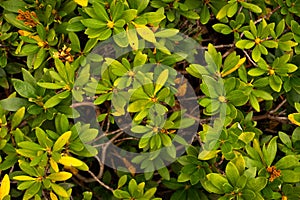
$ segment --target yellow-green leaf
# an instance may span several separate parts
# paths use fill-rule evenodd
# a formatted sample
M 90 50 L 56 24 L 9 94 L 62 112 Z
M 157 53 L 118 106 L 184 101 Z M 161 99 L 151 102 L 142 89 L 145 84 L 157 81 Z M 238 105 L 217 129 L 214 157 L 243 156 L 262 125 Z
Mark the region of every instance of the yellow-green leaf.
M 53 200 L 58 200 L 57 196 L 51 191 L 50 194 L 50 199 Z
M 155 35 L 152 30 L 148 27 L 144 25 L 134 25 L 136 26 L 136 30 L 141 37 L 147 41 L 154 43 L 156 43 L 156 40 Z
M 11 129 L 15 129 L 22 121 L 25 114 L 25 107 L 21 107 L 14 115 L 11 122 Z
M 68 198 L 69 196 L 65 189 L 62 187 L 56 184 L 52 183 L 51 186 L 51 187 L 56 194 L 62 197 Z
M 161 73 L 157 79 L 155 87 L 154 94 L 155 94 L 163 87 L 167 80 L 169 76 L 169 72 L 168 69 L 165 69 L 165 70 L 161 72 Z
M 63 146 L 67 143 L 70 137 L 72 132 L 71 131 L 67 131 L 69 132 L 66 132 L 59 137 L 56 141 L 53 146 L 53 150 L 52 148 L 53 151 L 57 151 L 61 150 Z
M 10 183 L 9 176 L 6 174 L 5 174 L 3 179 L 2 180 L 0 190 L 0 200 L 2 200 L 5 196 L 9 195 L 10 189 Z
M 61 164 L 66 165 L 64 166 L 69 166 L 78 167 L 84 164 L 83 162 L 78 159 L 77 159 L 73 157 L 67 156 L 62 156 L 58 162 Z
M 74 0 L 77 4 L 83 7 L 86 7 L 88 4 L 88 0 Z
M 72 174 L 68 172 L 56 172 L 58 173 L 53 173 L 48 176 L 47 178 L 51 179 L 53 181 L 63 181 L 67 180 L 72 177 Z
M 23 181 L 34 181 L 37 179 L 30 176 L 22 175 L 19 176 L 17 176 L 13 177 L 14 180 Z

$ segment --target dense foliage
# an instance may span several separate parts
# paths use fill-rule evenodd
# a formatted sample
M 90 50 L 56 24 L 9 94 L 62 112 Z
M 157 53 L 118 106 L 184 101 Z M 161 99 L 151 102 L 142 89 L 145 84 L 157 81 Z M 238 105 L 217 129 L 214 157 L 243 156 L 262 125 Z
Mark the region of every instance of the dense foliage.
M 93 0 L 1 0 L 0 37 L 0 175 L 1 179 L 0 200 L 17 199 L 86 199 L 125 199 L 132 200 L 169 199 L 173 200 L 192 199 L 240 199 L 269 199 L 300 200 L 300 77 L 300 0 Z

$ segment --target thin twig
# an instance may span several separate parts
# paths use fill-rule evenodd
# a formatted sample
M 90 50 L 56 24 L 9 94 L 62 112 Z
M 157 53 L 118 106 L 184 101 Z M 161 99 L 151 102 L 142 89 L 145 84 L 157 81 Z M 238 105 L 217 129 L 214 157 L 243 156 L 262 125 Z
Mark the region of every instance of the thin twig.
M 134 137 L 129 137 L 120 139 L 114 141 L 114 143 L 117 143 L 122 142 L 128 140 L 134 140 L 139 141 L 139 139 Z
M 98 179 L 96 175 L 95 177 L 95 174 L 91 171 L 89 170 L 88 172 L 100 185 L 109 190 L 112 192 L 114 191 L 114 189 L 110 187 Z
M 216 45 L 213 47 L 217 49 L 222 48 L 229 48 L 234 47 L 234 44 L 225 44 L 221 45 Z M 209 48 L 206 46 L 205 46 L 202 48 L 206 50 Z
M 248 51 L 243 50 L 244 53 L 250 62 L 256 67 L 258 67 L 258 66 L 252 59 L 247 52 Z
M 93 102 L 81 102 L 77 103 L 72 103 L 71 107 L 74 108 L 82 106 L 85 106 L 96 107 Z
M 278 10 L 282 7 L 280 6 L 277 7 L 266 15 L 261 18 L 260 18 L 255 21 L 254 20 L 254 24 L 256 24 L 260 22 L 264 19 L 268 18 Z
M 270 112 L 268 113 L 273 114 L 279 110 L 287 101 L 285 98 L 275 109 L 270 111 Z

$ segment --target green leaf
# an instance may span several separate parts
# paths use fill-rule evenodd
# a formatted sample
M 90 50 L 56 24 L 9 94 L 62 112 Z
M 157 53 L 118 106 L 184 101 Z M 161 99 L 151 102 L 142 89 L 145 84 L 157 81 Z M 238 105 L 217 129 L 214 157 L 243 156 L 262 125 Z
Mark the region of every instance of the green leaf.
M 124 175 L 119 179 L 118 184 L 118 189 L 125 185 L 127 181 L 127 175 Z
M 227 178 L 231 184 L 231 185 L 235 186 L 238 179 L 240 175 L 239 176 L 239 172 L 236 166 L 231 162 L 229 162 L 226 167 L 225 172 Z
M 83 130 L 83 134 L 82 132 L 79 137 L 81 141 L 81 142 L 86 143 L 90 142 L 96 138 L 98 134 L 98 130 L 96 129 L 89 129 L 84 131 Z
M 236 2 L 228 4 L 230 5 L 227 10 L 227 16 L 229 17 L 233 17 L 236 13 L 238 9 L 238 2 Z
M 231 33 L 232 31 L 232 29 L 230 28 L 231 27 L 225 24 L 223 24 L 217 23 L 219 24 L 215 24 L 211 27 L 216 31 L 226 35 Z
M 137 5 L 137 9 L 138 13 L 140 13 L 146 9 L 148 5 L 150 0 L 141 0 L 139 1 L 138 1 Z
M 91 19 L 91 18 L 89 19 L 85 19 L 81 20 L 81 23 L 88 28 L 97 29 L 105 28 L 107 25 L 107 23 L 103 21 L 100 21 L 96 19 Z
M 217 188 L 222 191 L 224 191 L 224 184 L 229 184 L 227 179 L 223 176 L 221 174 L 215 173 L 209 173 L 211 174 L 207 174 L 207 179 Z
M 220 20 L 224 18 L 224 16 L 225 18 L 227 14 L 227 10 L 230 8 L 231 4 L 226 4 L 228 5 L 223 6 L 219 11 L 216 16 L 217 19 Z
M 33 54 L 37 53 L 39 51 L 40 47 L 38 45 L 34 44 L 27 44 L 23 46 L 20 53 L 27 56 Z
M 282 81 L 280 77 L 276 75 L 273 75 L 269 77 L 269 84 L 272 89 L 277 92 L 280 92 L 282 85 Z
M 148 127 L 140 125 L 135 125 L 137 126 L 133 126 L 131 129 L 132 132 L 137 133 L 144 133 L 149 131 L 152 130 Z
M 52 151 L 58 151 L 62 149 L 62 148 L 68 141 L 71 136 L 72 132 L 70 131 L 68 131 L 66 132 L 59 137 L 56 141 L 53 146 Z
M 157 190 L 157 188 L 151 188 L 149 189 L 144 193 L 143 198 L 147 199 L 151 199 L 155 194 Z M 158 198 L 157 200 L 159 200 Z
M 292 142 L 290 138 L 286 133 L 279 131 L 279 137 L 280 139 L 283 143 L 285 145 L 289 148 L 292 148 Z
M 254 49 L 253 50 L 251 55 L 253 60 L 256 62 L 258 62 L 261 58 L 261 52 L 259 46 L 260 45 L 256 45 Z
M 253 68 L 249 70 L 248 73 L 250 76 L 260 76 L 264 74 L 265 72 L 266 74 L 266 71 L 260 68 Z
M 123 12 L 122 19 L 124 19 L 126 23 L 127 23 L 133 20 L 137 17 L 137 10 L 135 9 L 128 9 L 124 11 Z
M 61 84 L 51 83 L 41 82 L 36 83 L 41 87 L 48 89 L 55 89 L 53 90 L 57 89 L 61 89 L 65 87 L 67 85 L 65 84 Z
M 158 168 L 158 172 L 163 179 L 166 180 L 170 180 L 170 172 L 169 174 L 168 168 L 164 167 L 159 169 Z
M 197 20 L 201 18 L 200 17 L 197 12 L 190 10 L 189 11 L 181 12 L 181 14 L 185 17 L 189 19 Z
M 273 40 L 266 40 L 262 42 L 262 45 L 268 48 L 277 48 L 278 46 L 278 42 L 277 42 Z
M 250 3 L 244 2 L 240 2 L 242 6 L 248 9 L 253 12 L 257 13 L 261 13 L 262 11 L 262 9 L 257 5 Z
M 43 107 L 47 109 L 50 108 L 51 108 L 57 105 L 64 99 L 65 99 L 70 96 L 71 92 L 70 94 L 70 91 L 64 91 L 60 93 L 53 96 L 46 101 Z
M 284 182 L 291 183 L 299 183 L 300 181 L 300 173 L 299 171 L 287 170 L 281 170 L 281 178 Z
M 18 79 L 12 79 L 13 84 L 15 89 L 20 96 L 27 98 L 35 98 L 37 97 L 36 93 L 36 89 L 29 83 L 22 81 Z
M 25 25 L 24 24 L 22 21 L 17 19 L 17 15 L 13 13 L 6 13 L 2 15 L 4 16 L 4 18 L 7 22 L 21 30 L 22 30 L 32 31 L 33 30 L 29 27 Z
M 44 150 L 44 148 L 38 144 L 35 143 L 30 141 L 23 141 L 19 143 L 18 142 L 18 146 L 24 149 L 32 150 L 33 151 L 37 151 Z
M 45 49 L 44 48 L 40 48 L 37 54 L 36 54 L 33 66 L 34 70 L 35 69 L 39 68 L 45 60 L 47 53 Z
M 198 158 L 198 159 L 203 160 L 209 160 L 216 157 L 217 155 L 220 151 L 221 150 L 206 151 L 208 150 L 203 150 L 199 153 Z
M 271 94 L 263 90 L 253 90 L 252 92 L 256 97 L 261 98 L 265 100 L 273 100 L 273 98 Z
M 81 50 L 80 42 L 78 37 L 77 34 L 76 34 L 73 32 L 69 32 L 68 35 L 71 42 L 71 49 L 76 52 L 80 52 Z
M 155 37 L 163 38 L 167 38 L 172 37 L 178 34 L 179 30 L 177 29 L 171 29 L 167 28 L 169 29 L 164 29 L 159 31 L 155 33 Z
M 138 190 L 137 181 L 136 183 L 135 179 L 131 179 L 129 182 L 128 187 L 128 189 L 131 195 L 134 196 L 134 195 L 137 191 Z
M 252 141 L 255 135 L 255 133 L 253 132 L 244 132 L 240 134 L 238 138 L 240 140 L 241 140 L 246 144 L 247 144 Z
M 27 5 L 23 0 L 10 0 L 6 1 L 0 2 L 0 6 L 7 11 L 17 13 L 19 9 L 24 10 Z
M 259 103 L 257 99 L 254 95 L 250 95 L 249 98 L 251 106 L 258 112 L 260 112 L 260 107 Z
M 277 151 L 277 141 L 276 143 L 277 136 L 273 137 L 269 143 L 267 149 L 264 144 L 263 149 L 263 151 L 264 159 L 268 167 L 272 165 L 272 163 L 275 158 Z
M 202 24 L 207 24 L 210 18 L 210 13 L 208 7 L 205 5 L 204 5 L 201 10 L 200 13 L 200 20 Z
M 110 20 L 108 16 L 107 12 L 103 4 L 99 2 L 95 1 L 94 3 L 93 1 L 93 7 L 95 15 L 96 13 L 97 18 L 103 21 L 109 22 L 108 21 Z
M 278 169 L 289 169 L 294 168 L 300 166 L 299 158 L 296 157 L 298 156 L 292 155 L 288 155 L 283 157 L 277 162 L 276 161 L 275 167 Z
M 258 177 L 256 178 L 250 178 L 248 182 L 247 183 L 247 188 L 248 188 L 254 191 L 260 191 L 265 188 L 266 184 L 267 186 L 268 180 L 264 177 Z
M 248 49 L 252 48 L 255 44 L 256 43 L 250 40 L 245 40 L 243 39 L 238 41 L 237 40 L 236 44 L 235 44 L 237 48 L 244 49 Z
M 126 199 L 127 197 L 127 199 L 131 198 L 130 194 L 126 191 L 123 191 L 119 189 L 115 190 L 113 192 L 114 197 L 121 199 Z
M 23 198 L 24 200 L 28 200 L 32 198 L 33 196 L 39 192 L 42 185 L 42 183 L 40 182 L 34 182 L 25 192 L 23 196 Z
M 243 91 L 239 90 L 235 90 L 231 91 L 227 96 L 226 94 L 226 99 L 234 105 L 237 106 L 241 106 L 247 103 L 247 102 L 249 98 Z

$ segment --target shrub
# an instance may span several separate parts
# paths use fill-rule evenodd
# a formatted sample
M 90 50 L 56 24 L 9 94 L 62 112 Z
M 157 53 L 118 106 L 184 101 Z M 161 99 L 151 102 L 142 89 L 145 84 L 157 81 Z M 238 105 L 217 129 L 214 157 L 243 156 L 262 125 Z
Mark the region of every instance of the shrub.
M 0 169 L 1 177 L 0 200 L 15 199 L 141 199 L 221 199 L 300 199 L 300 165 L 299 161 L 300 141 L 299 65 L 300 61 L 300 4 L 298 0 L 277 1 L 271 0 L 228 1 L 204 0 L 2 0 L 0 4 L 1 8 L 0 61 Z

